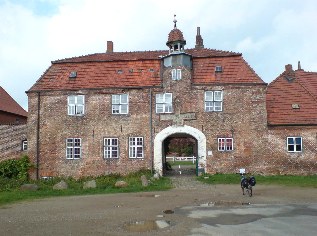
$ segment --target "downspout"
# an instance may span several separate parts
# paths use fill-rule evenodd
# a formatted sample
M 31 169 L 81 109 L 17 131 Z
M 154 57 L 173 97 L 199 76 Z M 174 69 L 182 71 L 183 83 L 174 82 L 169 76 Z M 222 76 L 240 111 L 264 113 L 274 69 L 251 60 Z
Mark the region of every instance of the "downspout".
M 40 151 L 40 147 L 39 149 L 40 141 L 40 92 L 37 92 L 38 96 L 37 113 L 37 126 L 36 130 L 37 134 L 36 139 L 36 178 L 38 181 L 39 177 L 39 167 Z
M 150 108 L 149 110 L 150 114 L 149 119 L 150 131 L 150 152 L 151 168 L 151 173 L 153 176 L 153 171 L 154 167 L 153 162 L 153 135 L 152 128 L 153 124 L 152 119 L 152 90 L 150 87 L 149 91 L 150 101 Z

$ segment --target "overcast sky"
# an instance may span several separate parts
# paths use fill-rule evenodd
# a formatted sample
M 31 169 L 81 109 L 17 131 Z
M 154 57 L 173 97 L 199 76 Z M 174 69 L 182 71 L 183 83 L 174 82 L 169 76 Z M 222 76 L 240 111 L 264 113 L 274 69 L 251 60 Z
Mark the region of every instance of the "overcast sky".
M 295 69 L 299 60 L 304 70 L 317 72 L 317 0 L 159 0 L 19 0 L 0 0 L 0 84 L 23 108 L 27 109 L 27 97 L 25 93 L 39 78 L 50 65 L 53 60 L 95 53 L 106 52 L 106 40 L 114 41 L 114 51 L 125 51 L 158 50 L 167 49 L 166 44 L 168 34 L 173 27 L 173 16 L 176 14 L 178 28 L 183 32 L 188 48 L 194 48 L 197 25 L 201 27 L 201 33 L 206 48 L 238 52 L 242 53 L 244 58 L 262 79 L 268 83 L 275 79 L 279 74 L 283 72 L 286 64 L 292 64 Z

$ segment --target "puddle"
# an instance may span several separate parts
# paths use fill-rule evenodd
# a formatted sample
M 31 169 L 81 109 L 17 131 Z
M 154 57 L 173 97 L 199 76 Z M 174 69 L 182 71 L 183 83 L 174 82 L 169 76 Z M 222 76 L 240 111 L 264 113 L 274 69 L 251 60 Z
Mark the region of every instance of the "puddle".
M 130 232 L 147 232 L 147 231 L 163 229 L 168 227 L 172 224 L 168 221 L 162 220 L 147 220 L 145 221 L 138 221 L 126 224 L 125 227 L 126 230 Z
M 209 202 L 201 204 L 199 205 L 203 207 L 222 206 L 226 206 L 228 207 L 233 206 L 250 205 L 250 203 L 249 202 L 245 202 L 229 201 L 217 201 L 215 202 Z
M 141 194 L 136 196 L 141 197 L 153 197 L 156 198 L 161 196 L 157 194 L 156 194 Z
M 172 210 L 164 210 L 163 213 L 168 214 L 173 214 L 175 212 Z

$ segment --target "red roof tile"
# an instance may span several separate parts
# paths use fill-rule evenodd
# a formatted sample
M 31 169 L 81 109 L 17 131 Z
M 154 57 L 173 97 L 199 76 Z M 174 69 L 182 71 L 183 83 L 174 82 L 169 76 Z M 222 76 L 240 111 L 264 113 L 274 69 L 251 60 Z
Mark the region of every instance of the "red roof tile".
M 169 33 L 168 38 L 168 42 L 179 41 L 184 41 L 183 33 L 179 30 L 179 29 L 175 28 Z
M 317 73 L 313 72 L 306 72 L 302 70 L 296 70 L 294 72 L 292 80 L 288 80 L 286 71 L 283 73 L 267 87 L 267 101 L 268 123 L 271 125 L 317 125 Z M 299 108 L 296 108 L 298 104 Z
M 0 85 L 0 110 L 6 112 L 11 113 L 13 114 L 27 117 L 27 112 L 11 97 Z
M 207 58 L 195 58 L 193 61 L 193 83 L 197 84 L 222 83 L 228 83 L 232 84 L 239 83 L 256 83 L 265 84 L 262 80 L 246 62 L 241 56 L 229 56 L 227 57 L 219 57 L 211 59 Z M 216 66 L 222 66 L 222 72 L 215 72 Z
M 120 52 L 106 53 L 101 53 L 53 61 L 52 64 L 39 80 L 33 86 L 29 91 L 46 90 L 74 89 L 95 88 L 133 87 L 148 86 L 157 86 L 161 85 L 160 73 L 161 57 L 168 54 L 167 50 L 163 51 Z M 255 73 L 252 69 L 243 59 L 240 53 L 236 53 L 203 48 L 201 49 L 187 49 L 185 52 L 192 55 L 194 68 L 193 75 L 193 82 L 198 84 L 215 83 L 264 83 Z M 215 77 L 215 65 L 222 65 L 223 71 L 219 76 Z M 77 71 L 77 78 L 73 79 L 69 79 L 69 74 L 73 71 Z

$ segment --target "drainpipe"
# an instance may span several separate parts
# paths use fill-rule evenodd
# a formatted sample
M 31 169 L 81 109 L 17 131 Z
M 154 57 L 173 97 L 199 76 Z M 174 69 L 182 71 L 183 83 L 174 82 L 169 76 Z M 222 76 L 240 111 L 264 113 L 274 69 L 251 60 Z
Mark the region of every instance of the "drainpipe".
M 40 92 L 37 92 L 38 96 L 37 113 L 37 126 L 36 133 L 37 131 L 36 142 L 36 178 L 38 181 L 39 177 L 39 167 L 40 151 L 40 147 L 39 149 L 40 141 Z
M 152 128 L 153 124 L 152 119 L 152 90 L 150 87 L 149 91 L 150 101 L 150 108 L 149 110 L 150 114 L 149 119 L 150 131 L 150 152 L 151 168 L 151 173 L 153 176 L 153 167 L 154 169 L 153 162 L 153 135 Z

